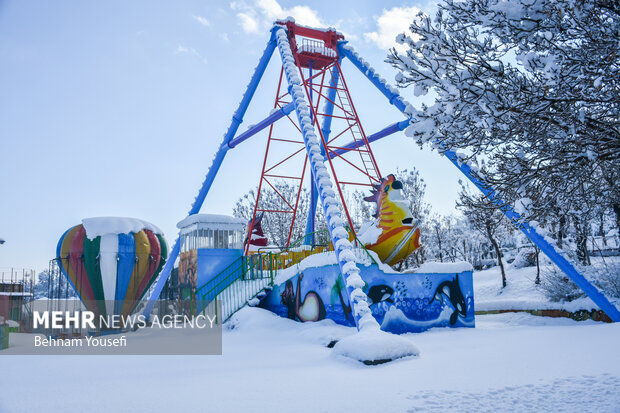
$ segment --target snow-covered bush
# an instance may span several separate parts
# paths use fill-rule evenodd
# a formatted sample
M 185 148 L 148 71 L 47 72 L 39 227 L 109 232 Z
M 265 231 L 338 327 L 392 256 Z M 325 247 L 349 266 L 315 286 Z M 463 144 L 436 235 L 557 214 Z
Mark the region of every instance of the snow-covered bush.
M 536 251 L 532 248 L 522 248 L 517 254 L 514 260 L 511 264 L 513 268 L 517 269 L 526 267 L 535 266 L 536 264 Z
M 585 293 L 561 271 L 555 266 L 547 267 L 541 271 L 542 275 L 541 280 L 540 287 L 546 296 L 552 301 L 572 301 L 578 298 L 585 296 Z
M 606 260 L 590 266 L 579 266 L 578 270 L 602 292 L 609 297 L 613 297 L 620 298 L 620 260 Z M 586 294 L 562 272 L 554 266 L 550 266 L 545 268 L 541 271 L 542 277 L 542 281 L 540 286 L 547 297 L 553 301 L 571 301 Z
M 600 265 L 594 266 L 589 270 L 596 278 L 595 282 L 598 288 L 599 288 L 608 296 L 620 298 L 620 261 L 607 261 Z

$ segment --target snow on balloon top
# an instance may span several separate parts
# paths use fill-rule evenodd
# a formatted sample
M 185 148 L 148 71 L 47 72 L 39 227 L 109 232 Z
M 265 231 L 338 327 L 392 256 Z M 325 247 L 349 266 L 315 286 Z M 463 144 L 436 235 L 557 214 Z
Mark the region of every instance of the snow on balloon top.
M 86 232 L 86 237 L 91 240 L 95 239 L 97 237 L 112 234 L 123 234 L 136 233 L 146 229 L 156 234 L 163 235 L 163 232 L 156 226 L 148 222 L 136 218 L 118 217 L 96 217 L 92 218 L 86 218 L 82 220 L 82 224 Z

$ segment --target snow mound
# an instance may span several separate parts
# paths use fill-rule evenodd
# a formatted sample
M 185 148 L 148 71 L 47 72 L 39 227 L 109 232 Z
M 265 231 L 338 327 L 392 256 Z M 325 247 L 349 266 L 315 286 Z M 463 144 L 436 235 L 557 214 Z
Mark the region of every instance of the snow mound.
M 416 346 L 406 338 L 398 335 L 391 334 L 375 328 L 361 329 L 358 333 L 346 337 L 340 340 L 334 347 L 335 354 L 355 359 L 369 365 L 382 363 L 405 357 L 417 356 L 421 353 Z
M 260 300 L 258 298 L 254 297 L 248 301 L 248 305 L 251 307 L 256 307 L 260 302 Z
M 378 227 L 379 219 L 374 219 L 376 220 L 365 222 L 360 228 L 357 235 L 360 242 L 365 245 L 375 244 L 384 230 Z
M 86 232 L 86 237 L 91 240 L 99 236 L 102 236 L 110 234 L 123 234 L 136 233 L 144 229 L 149 230 L 156 234 L 163 235 L 163 232 L 156 226 L 148 222 L 136 218 L 116 217 L 95 217 L 93 218 L 86 218 L 82 220 L 82 224 Z

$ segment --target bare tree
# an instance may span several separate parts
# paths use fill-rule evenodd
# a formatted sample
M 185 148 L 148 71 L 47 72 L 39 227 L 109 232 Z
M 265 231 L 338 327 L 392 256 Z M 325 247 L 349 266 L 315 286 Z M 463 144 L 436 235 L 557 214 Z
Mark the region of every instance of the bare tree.
M 502 278 L 502 287 L 506 287 L 507 284 L 505 271 L 502 258 L 502 254 L 497 235 L 499 231 L 509 225 L 507 218 L 500 212 L 495 204 L 483 195 L 472 195 L 464 188 L 460 191 L 457 203 L 457 207 L 461 208 L 464 214 L 468 218 L 474 229 L 486 236 L 494 249 L 500 269 Z

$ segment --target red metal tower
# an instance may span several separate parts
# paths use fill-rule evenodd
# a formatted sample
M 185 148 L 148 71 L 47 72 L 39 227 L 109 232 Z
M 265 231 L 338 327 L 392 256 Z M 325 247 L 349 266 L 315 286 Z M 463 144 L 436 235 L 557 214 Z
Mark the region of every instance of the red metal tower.
M 305 96 L 311 107 L 310 116 L 320 135 L 322 154 L 328 159 L 332 177 L 341 200 L 349 227 L 354 231 L 354 227 L 345 198 L 344 185 L 361 186 L 370 186 L 379 182 L 381 175 L 353 102 L 340 66 L 337 43 L 345 37 L 333 29 L 313 29 L 297 25 L 292 21 L 278 22 L 287 27 L 289 40 L 297 68 L 305 88 Z M 252 223 L 257 213 L 264 212 L 268 214 L 287 214 L 290 222 L 286 246 L 290 244 L 298 214 L 299 201 L 305 181 L 309 181 L 313 193 L 313 180 L 306 177 L 307 155 L 299 126 L 294 116 L 287 115 L 294 127 L 293 136 L 280 136 L 274 123 L 270 126 L 261 176 L 259 182 Z M 292 100 L 286 85 L 283 66 L 280 72 L 280 77 L 273 110 L 287 106 Z M 278 196 L 283 207 L 278 209 L 269 208 L 262 205 L 261 196 L 267 188 Z M 295 188 L 295 195 L 283 194 L 277 189 L 276 180 L 285 181 Z M 311 204 L 310 213 L 313 220 L 315 209 Z M 291 174 L 291 170 L 297 170 L 297 174 Z

